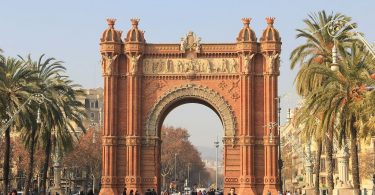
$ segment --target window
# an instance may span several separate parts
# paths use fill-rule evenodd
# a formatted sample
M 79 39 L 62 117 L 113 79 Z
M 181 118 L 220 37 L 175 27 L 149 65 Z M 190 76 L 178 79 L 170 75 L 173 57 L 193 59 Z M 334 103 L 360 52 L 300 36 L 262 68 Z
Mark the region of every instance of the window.
M 326 185 L 326 177 L 321 177 L 321 182 L 319 182 L 323 185 Z
M 90 116 L 91 120 L 94 120 L 95 116 L 96 115 L 92 112 L 91 111 Z
M 90 107 L 93 108 L 95 107 L 94 101 L 93 103 L 92 101 Z
M 95 103 L 95 108 L 98 108 L 98 100 L 96 100 Z
M 88 99 L 85 99 L 85 107 L 88 108 L 90 107 L 90 103 Z
M 320 172 L 325 172 L 326 171 L 325 158 L 321 158 L 320 167 Z
M 334 173 L 338 173 L 337 159 L 333 159 L 333 169 Z

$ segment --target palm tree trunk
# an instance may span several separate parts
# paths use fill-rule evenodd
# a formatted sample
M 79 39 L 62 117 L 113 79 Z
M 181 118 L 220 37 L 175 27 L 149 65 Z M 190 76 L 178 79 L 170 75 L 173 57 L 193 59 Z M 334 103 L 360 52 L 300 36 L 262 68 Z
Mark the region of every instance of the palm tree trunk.
M 354 116 L 352 116 L 350 126 L 351 143 L 350 146 L 351 153 L 352 169 L 353 187 L 355 190 L 359 190 L 360 188 L 359 166 L 358 154 L 357 139 L 357 131 L 355 127 L 354 126 L 355 120 L 356 120 Z
M 334 183 L 333 180 L 333 165 L 334 167 L 333 158 L 333 127 L 332 127 L 330 128 L 329 129 L 329 138 L 325 140 L 327 140 L 326 146 L 327 156 L 328 167 L 327 172 L 327 178 L 328 194 L 331 195 L 333 194 Z
M 35 138 L 36 130 L 35 128 L 32 128 L 31 136 L 32 139 L 29 150 L 29 159 L 27 177 L 26 183 L 24 191 L 24 194 L 26 195 L 30 194 L 28 193 L 30 189 L 32 177 L 33 177 L 34 169 L 33 171 L 34 165 L 34 160 L 35 140 L 36 142 Z
M 320 194 L 319 189 L 320 180 L 319 182 L 320 177 L 320 160 L 322 149 L 322 141 L 323 140 L 319 139 L 317 141 L 317 148 L 315 162 L 315 174 L 316 176 L 314 188 L 315 195 L 319 195 Z
M 7 194 L 8 192 L 9 179 L 10 163 L 10 127 L 7 127 L 5 131 L 5 150 L 3 164 L 3 194 Z
M 43 167 L 42 183 L 41 190 L 46 193 L 47 174 L 48 173 L 49 163 L 51 155 L 52 142 L 51 139 L 51 133 L 50 131 L 47 140 L 45 152 L 45 159 Z

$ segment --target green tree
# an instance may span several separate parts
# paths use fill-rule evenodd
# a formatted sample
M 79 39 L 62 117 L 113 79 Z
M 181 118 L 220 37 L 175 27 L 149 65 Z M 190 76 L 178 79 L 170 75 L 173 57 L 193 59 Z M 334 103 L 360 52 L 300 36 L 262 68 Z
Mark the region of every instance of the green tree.
M 43 167 L 43 173 L 41 190 L 45 192 L 47 179 L 47 173 L 52 152 L 61 154 L 68 151 L 73 148 L 74 139 L 76 130 L 81 130 L 85 133 L 85 129 L 83 122 L 86 116 L 84 106 L 78 99 L 79 96 L 84 95 L 82 91 L 77 89 L 79 86 L 72 83 L 73 82 L 64 77 L 60 77 L 53 82 L 53 86 L 47 91 L 44 94 L 48 100 L 44 102 L 44 109 L 41 120 L 46 121 L 46 127 L 40 133 L 38 142 L 41 147 L 45 149 L 45 159 Z
M 31 97 L 35 89 L 33 85 L 35 79 L 34 72 L 27 67 L 22 61 L 10 57 L 6 58 L 1 56 L 0 69 L 0 100 L 1 104 L 0 113 L 0 117 L 1 121 L 9 121 L 1 128 L 5 127 L 5 147 L 3 165 L 3 194 L 7 194 L 8 190 L 9 178 L 10 164 L 10 137 L 11 129 L 19 130 L 25 126 L 25 121 L 28 117 L 27 110 L 27 102 L 31 101 L 30 97 Z
M 357 142 L 359 136 L 365 136 L 369 133 L 364 125 L 373 114 L 370 112 L 363 112 L 368 107 L 373 107 L 373 104 L 368 104 L 366 96 L 373 96 L 374 91 L 368 92 L 365 86 L 375 86 L 374 80 L 369 76 L 372 71 L 372 67 L 366 63 L 368 56 L 363 51 L 363 45 L 353 43 L 352 47 L 345 50 L 341 50 L 339 63 L 340 67 L 339 72 L 332 72 L 329 68 L 313 65 L 306 71 L 306 75 L 311 74 L 321 75 L 327 78 L 323 83 L 305 98 L 309 100 L 308 107 L 313 108 L 322 113 L 322 119 L 319 124 L 326 132 L 331 133 L 330 129 L 336 129 L 336 136 L 340 141 L 350 137 L 350 149 L 352 165 L 353 187 L 358 190 L 360 189 L 358 154 Z M 333 139 L 334 135 L 329 133 L 328 138 Z M 362 135 L 358 135 L 360 131 Z
M 311 94 L 321 87 L 323 83 L 329 80 L 329 76 L 325 74 L 316 74 L 311 72 L 311 67 L 325 68 L 329 68 L 332 63 L 332 50 L 335 40 L 340 43 L 337 47 L 341 50 L 345 50 L 348 46 L 356 40 L 353 35 L 352 28 L 357 26 L 354 23 L 345 27 L 338 36 L 333 37 L 326 28 L 333 22 L 331 21 L 340 20 L 350 22 L 351 18 L 339 13 L 327 15 L 324 10 L 315 14 L 309 15 L 309 18 L 304 20 L 307 28 L 305 29 L 297 29 L 297 38 L 303 38 L 307 41 L 293 50 L 290 56 L 292 70 L 298 64 L 300 65 L 300 69 L 295 81 L 297 92 L 306 99 L 311 98 L 318 98 Z M 318 107 L 319 111 L 315 114 L 320 114 L 322 118 L 321 129 L 326 132 L 327 138 L 324 142 L 327 149 L 328 173 L 327 179 L 328 183 L 329 194 L 332 194 L 333 187 L 333 156 L 333 139 L 335 127 L 331 120 L 324 120 L 324 118 L 332 118 L 336 117 L 328 114 L 332 114 L 332 108 L 328 107 Z M 318 115 L 311 115 L 309 116 L 314 118 Z
M 50 121 L 51 118 L 44 113 L 48 113 L 47 109 L 54 109 L 53 104 L 55 99 L 49 95 L 55 90 L 56 85 L 59 81 L 61 74 L 66 70 L 63 66 L 61 61 L 57 61 L 53 58 L 49 58 L 44 61 L 44 55 L 41 55 L 38 61 L 33 61 L 30 55 L 26 58 L 21 58 L 26 65 L 32 70 L 35 71 L 35 78 L 36 76 L 35 84 L 37 88 L 37 93 L 41 95 L 40 99 L 37 106 L 34 106 L 33 111 L 34 114 L 29 116 L 35 116 L 26 124 L 31 124 L 29 128 L 25 128 L 28 130 L 23 133 L 23 139 L 26 146 L 29 150 L 29 163 L 25 188 L 24 191 L 25 195 L 29 191 L 33 174 L 34 162 L 34 157 L 35 147 L 39 138 L 43 132 L 49 131 L 52 127 Z M 37 110 L 37 113 L 34 112 Z

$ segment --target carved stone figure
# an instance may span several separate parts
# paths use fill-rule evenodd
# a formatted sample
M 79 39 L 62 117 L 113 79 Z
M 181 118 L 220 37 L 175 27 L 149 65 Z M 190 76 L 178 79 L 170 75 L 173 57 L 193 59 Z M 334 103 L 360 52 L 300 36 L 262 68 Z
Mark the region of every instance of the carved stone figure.
M 113 63 L 116 59 L 118 55 L 113 55 L 115 56 L 109 55 L 107 55 L 103 54 L 102 57 L 102 72 L 106 75 L 112 75 L 113 73 L 113 66 L 112 68 Z
M 173 61 L 169 59 L 167 61 L 167 72 L 174 72 Z
M 230 70 L 229 71 L 230 73 L 234 73 L 238 71 L 238 65 L 237 61 L 233 58 L 231 61 L 230 66 Z
M 278 61 L 279 55 L 277 52 L 276 54 L 266 55 L 266 59 L 267 71 L 269 73 L 273 73 L 275 72 L 275 68 L 279 68 L 275 66 L 279 65 L 277 64 L 279 60 Z
M 243 57 L 244 64 L 243 65 L 243 69 L 244 71 L 242 72 L 246 73 L 249 73 L 250 69 L 251 61 L 254 56 L 254 54 L 248 55 L 244 54 Z
M 227 72 L 227 61 L 224 59 L 222 59 L 222 63 L 220 69 L 221 72 Z
M 198 53 L 200 52 L 201 45 L 200 44 L 201 38 L 196 37 L 196 36 L 193 32 L 189 32 L 184 38 L 181 38 L 180 49 L 182 52 L 189 51 L 194 51 Z
M 131 69 L 130 72 L 131 74 L 135 74 L 137 70 L 138 60 L 140 59 L 141 55 L 140 54 L 136 55 L 127 55 L 128 59 L 129 57 Z

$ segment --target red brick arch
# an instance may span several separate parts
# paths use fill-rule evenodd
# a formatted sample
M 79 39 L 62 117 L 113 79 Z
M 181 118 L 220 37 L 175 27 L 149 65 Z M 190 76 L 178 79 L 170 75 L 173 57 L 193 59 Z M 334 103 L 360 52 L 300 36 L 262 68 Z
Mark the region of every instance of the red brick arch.
M 238 195 L 266 194 L 269 190 L 274 195 L 279 181 L 277 167 L 277 149 L 279 138 L 276 129 L 271 129 L 266 126 L 277 121 L 277 110 L 275 98 L 277 97 L 277 80 L 279 73 L 279 57 L 281 45 L 279 34 L 273 27 L 274 18 L 267 18 L 268 25 L 258 43 L 249 25 L 251 19 L 243 18 L 244 25 L 237 37 L 235 43 L 201 43 L 201 38 L 190 32 L 177 44 L 154 44 L 145 42 L 144 33 L 138 27 L 139 19 L 131 19 L 132 25 L 125 38 L 121 38 L 122 32 L 114 28 L 115 20 L 109 19 L 107 28 L 101 37 L 100 50 L 102 57 L 102 69 L 104 80 L 104 113 L 102 185 L 101 194 L 120 194 L 124 188 L 137 190 L 142 194 L 148 188 L 160 189 L 161 184 L 160 173 L 160 160 L 161 152 L 160 127 L 167 113 L 177 106 L 189 102 L 200 103 L 210 107 L 217 113 L 223 124 L 225 135 L 223 139 L 224 149 L 224 186 L 226 195 L 230 187 L 235 187 Z

